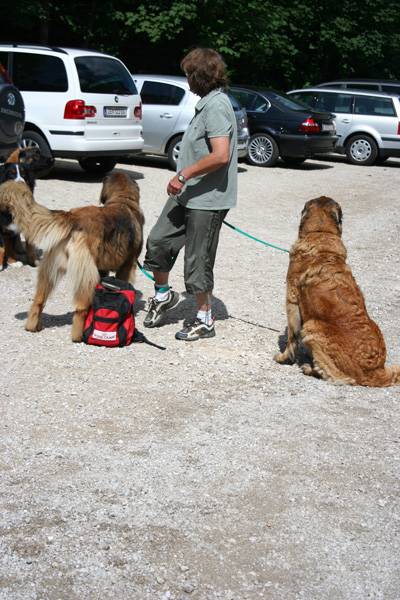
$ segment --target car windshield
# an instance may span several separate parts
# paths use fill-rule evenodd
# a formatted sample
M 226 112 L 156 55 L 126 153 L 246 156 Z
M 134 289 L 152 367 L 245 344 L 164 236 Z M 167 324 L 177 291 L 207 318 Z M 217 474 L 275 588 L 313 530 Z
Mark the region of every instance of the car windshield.
M 77 67 L 80 83 L 81 92 L 104 94 L 117 94 L 124 95 L 137 94 L 137 89 L 130 74 L 124 66 L 118 61 L 112 58 L 97 56 L 86 56 L 76 58 L 75 61 Z
M 268 92 L 268 98 L 276 105 L 281 108 L 297 111 L 304 111 L 306 106 L 299 102 L 293 100 L 286 95 L 280 94 L 276 92 Z

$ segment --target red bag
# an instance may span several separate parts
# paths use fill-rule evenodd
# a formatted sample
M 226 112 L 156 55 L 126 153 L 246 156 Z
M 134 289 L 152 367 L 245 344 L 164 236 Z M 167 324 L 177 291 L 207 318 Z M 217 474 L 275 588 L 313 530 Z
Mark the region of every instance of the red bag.
M 113 277 L 104 277 L 95 289 L 92 306 L 89 311 L 84 326 L 83 341 L 88 344 L 92 345 L 112 347 L 120 347 L 129 345 L 133 340 L 135 333 L 135 321 L 133 312 L 133 308 L 135 300 L 135 291 L 132 285 L 126 282 Z

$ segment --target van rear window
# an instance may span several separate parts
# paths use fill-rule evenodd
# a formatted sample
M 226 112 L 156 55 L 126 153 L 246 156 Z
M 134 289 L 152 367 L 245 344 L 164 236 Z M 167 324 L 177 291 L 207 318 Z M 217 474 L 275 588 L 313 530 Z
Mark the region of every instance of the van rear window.
M 120 62 L 112 58 L 97 56 L 84 56 L 75 58 L 75 63 L 77 68 L 80 84 L 81 91 L 86 93 L 131 95 L 137 93 L 137 89 L 129 72 Z

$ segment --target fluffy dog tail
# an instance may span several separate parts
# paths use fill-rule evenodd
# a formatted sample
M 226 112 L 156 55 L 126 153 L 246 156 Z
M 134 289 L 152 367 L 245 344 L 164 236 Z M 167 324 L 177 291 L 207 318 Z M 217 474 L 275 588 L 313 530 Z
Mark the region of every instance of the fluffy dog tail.
M 394 365 L 385 368 L 386 375 L 389 381 L 390 382 L 386 385 L 400 385 L 400 365 Z
M 386 387 L 400 385 L 400 365 L 394 365 L 378 369 L 370 373 L 362 384 L 371 387 Z
M 52 211 L 41 205 L 36 202 L 29 187 L 24 183 L 11 180 L 0 185 L 0 210 L 11 213 L 13 221 L 20 232 L 22 232 L 28 242 L 46 251 L 57 245 L 69 236 L 72 230 L 72 224 L 69 220 L 66 211 Z

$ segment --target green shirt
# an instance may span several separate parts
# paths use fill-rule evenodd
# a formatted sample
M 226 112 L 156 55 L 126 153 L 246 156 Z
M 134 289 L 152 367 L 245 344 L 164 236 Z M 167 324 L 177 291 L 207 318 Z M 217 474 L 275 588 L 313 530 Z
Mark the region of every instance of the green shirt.
M 177 202 L 189 208 L 208 210 L 220 210 L 232 208 L 236 205 L 237 197 L 237 128 L 235 115 L 230 101 L 227 95 L 219 89 L 215 89 L 199 100 L 195 108 L 195 113 L 183 137 L 178 162 L 178 171 L 193 164 L 211 152 L 210 139 L 214 137 L 229 137 L 230 145 L 230 155 L 229 162 L 215 171 L 190 179 L 185 186 L 181 194 L 176 197 Z

